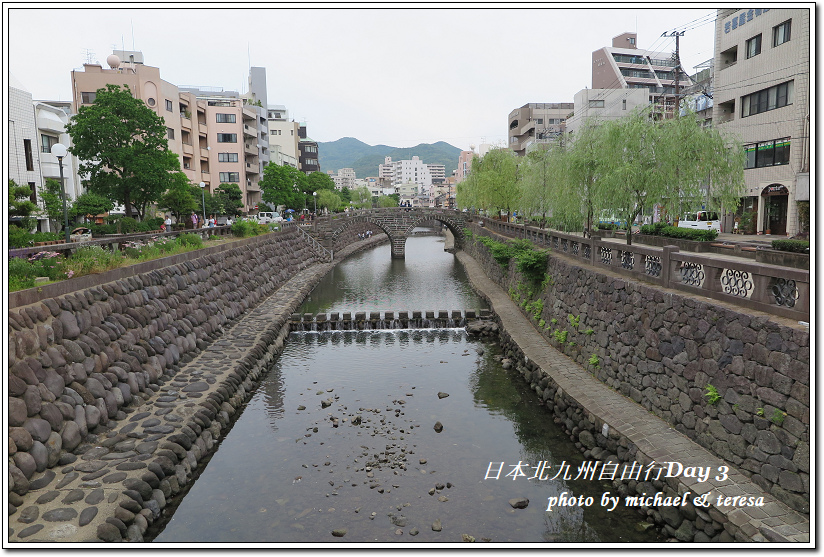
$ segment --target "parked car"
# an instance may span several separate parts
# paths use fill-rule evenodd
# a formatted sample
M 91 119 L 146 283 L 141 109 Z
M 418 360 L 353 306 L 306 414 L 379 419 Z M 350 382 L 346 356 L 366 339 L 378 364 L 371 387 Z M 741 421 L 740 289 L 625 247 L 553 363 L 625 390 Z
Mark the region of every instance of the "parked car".
M 712 229 L 721 232 L 721 222 L 716 212 L 702 210 L 684 214 L 682 218 L 679 218 L 677 226 L 680 227 L 701 230 L 708 230 Z
M 262 224 L 267 224 L 275 222 L 282 222 L 283 218 L 276 210 L 271 212 L 259 212 L 257 220 Z

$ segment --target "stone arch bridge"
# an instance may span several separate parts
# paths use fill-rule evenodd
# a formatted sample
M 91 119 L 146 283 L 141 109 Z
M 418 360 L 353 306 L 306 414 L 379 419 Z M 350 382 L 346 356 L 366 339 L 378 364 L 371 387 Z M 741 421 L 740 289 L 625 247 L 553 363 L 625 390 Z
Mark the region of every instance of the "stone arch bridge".
M 387 234 L 391 243 L 391 258 L 405 259 L 405 243 L 414 228 L 426 222 L 437 221 L 446 226 L 454 236 L 456 248 L 461 248 L 464 236 L 465 218 L 464 213 L 454 210 L 435 208 L 409 208 L 393 207 L 346 212 L 320 218 L 314 222 L 311 233 L 323 246 L 331 248 L 339 236 L 353 225 L 364 223 L 372 224 Z

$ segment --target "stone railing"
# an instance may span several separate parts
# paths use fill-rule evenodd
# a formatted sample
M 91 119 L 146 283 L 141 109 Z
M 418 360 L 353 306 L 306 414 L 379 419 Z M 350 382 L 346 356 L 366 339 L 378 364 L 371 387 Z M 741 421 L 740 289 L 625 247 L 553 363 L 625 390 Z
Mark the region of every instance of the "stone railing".
M 182 234 L 196 234 L 205 240 L 211 235 L 223 236 L 232 234 L 231 226 L 226 225 L 222 226 L 209 227 L 162 232 L 154 231 L 147 233 L 108 235 L 103 238 L 97 238 L 85 241 L 73 242 L 69 244 L 64 243 L 13 249 L 9 250 L 8 257 L 26 257 L 44 251 L 56 252 L 69 256 L 79 248 L 87 246 L 99 246 L 113 251 L 119 249 L 121 245 L 129 242 L 142 241 L 153 237 L 174 238 Z
M 810 320 L 810 271 L 761 263 L 754 263 L 747 259 L 736 260 L 732 254 L 728 257 L 718 257 L 711 254 L 694 254 L 681 252 L 676 246 L 657 247 L 623 244 L 598 238 L 586 238 L 576 235 L 483 219 L 483 227 L 502 235 L 529 240 L 535 244 L 592 265 L 665 287 L 680 290 L 762 311 L 771 314 L 806 322 Z

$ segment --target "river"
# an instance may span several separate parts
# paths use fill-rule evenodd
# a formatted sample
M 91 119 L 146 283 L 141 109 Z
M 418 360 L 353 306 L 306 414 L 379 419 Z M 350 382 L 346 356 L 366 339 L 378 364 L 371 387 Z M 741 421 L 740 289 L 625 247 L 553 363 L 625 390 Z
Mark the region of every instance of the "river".
M 575 543 L 656 542 L 656 534 L 637 513 L 620 506 L 609 513 L 600 504 L 601 493 L 614 490 L 609 483 L 595 480 L 530 479 L 540 467 L 544 478 L 575 473 L 583 458 L 520 377 L 501 368 L 497 345 L 469 337 L 462 329 L 347 331 L 294 333 L 203 471 L 183 497 L 166 508 L 171 517 L 153 534 L 155 542 L 182 542 L 292 544 L 338 543 L 459 543 L 464 540 L 499 543 Z M 443 237 L 425 236 L 408 239 L 405 260 L 391 260 L 387 244 L 343 261 L 322 280 L 300 312 L 465 309 L 481 309 L 487 305 L 473 293 L 455 256 L 443 251 Z M 591 506 L 557 506 L 547 512 L 548 498 L 563 494 L 592 499 Z M 510 501 L 529 499 L 527 508 L 514 508 Z

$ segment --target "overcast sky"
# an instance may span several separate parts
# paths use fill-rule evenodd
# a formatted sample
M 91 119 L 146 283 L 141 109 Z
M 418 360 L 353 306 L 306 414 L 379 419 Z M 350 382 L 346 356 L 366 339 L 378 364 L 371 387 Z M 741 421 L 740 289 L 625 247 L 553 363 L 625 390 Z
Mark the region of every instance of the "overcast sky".
M 682 65 L 691 74 L 694 66 L 713 57 L 715 7 L 705 4 L 663 4 L 664 8 L 653 8 L 654 4 L 571 4 L 571 9 L 558 9 L 559 4 L 525 4 L 526 8 L 448 8 L 363 8 L 283 9 L 255 3 L 246 8 L 223 9 L 210 4 L 178 4 L 178 9 L 158 8 L 156 4 L 116 5 L 107 8 L 5 3 L 6 29 L 5 67 L 31 92 L 35 100 L 70 100 L 70 72 L 90 58 L 103 65 L 113 49 L 142 50 L 145 64 L 160 68 L 161 78 L 176 85 L 212 86 L 246 93 L 249 65 L 267 68 L 268 103 L 286 105 L 293 119 L 307 122 L 309 136 L 317 141 L 332 141 L 349 135 L 367 143 L 405 147 L 442 140 L 462 149 L 481 142 L 506 144 L 508 112 L 530 102 L 573 102 L 574 93 L 591 85 L 591 52 L 611 44 L 611 38 L 625 31 L 637 31 L 639 48 L 674 52 L 675 39 L 660 37 L 665 31 L 687 30 L 680 42 Z

